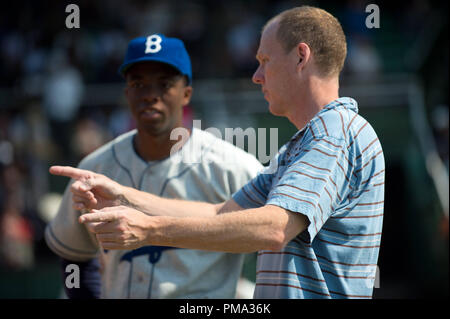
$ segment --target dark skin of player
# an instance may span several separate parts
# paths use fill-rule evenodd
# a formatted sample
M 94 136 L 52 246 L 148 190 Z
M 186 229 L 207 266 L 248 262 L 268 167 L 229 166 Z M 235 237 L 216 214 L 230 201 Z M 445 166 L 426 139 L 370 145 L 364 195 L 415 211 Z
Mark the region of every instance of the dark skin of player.
M 171 132 L 174 128 L 183 127 L 183 107 L 189 103 L 192 95 L 192 87 L 188 85 L 186 79 L 178 73 L 179 72 L 167 64 L 152 61 L 134 64 L 125 73 L 126 83 L 125 93 L 131 113 L 136 122 L 138 132 L 134 141 L 134 146 L 140 157 L 147 161 L 161 160 L 168 157 L 173 146 L 180 141 L 181 137 L 177 140 L 171 140 L 170 137 Z M 180 142 L 177 146 L 182 146 Z

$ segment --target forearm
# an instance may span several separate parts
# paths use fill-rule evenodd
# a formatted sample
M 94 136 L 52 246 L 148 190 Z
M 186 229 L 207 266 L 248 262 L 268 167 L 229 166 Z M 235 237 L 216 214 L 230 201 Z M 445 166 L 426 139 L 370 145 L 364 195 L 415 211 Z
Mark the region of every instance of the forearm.
M 90 171 L 69 167 L 53 166 L 49 169 L 52 174 L 70 177 L 76 180 L 71 186 L 71 190 L 73 194 L 74 206 L 76 210 L 91 209 L 99 209 L 108 207 L 127 206 L 138 210 L 150 215 L 156 216 L 161 215 L 180 217 L 192 216 L 205 217 L 215 216 L 222 208 L 224 204 L 212 204 L 200 202 L 187 201 L 163 198 L 128 187 L 121 185 L 105 176 Z
M 204 202 L 199 202 L 164 198 L 128 187 L 123 187 L 122 193 L 119 197 L 120 204 L 134 208 L 143 212 L 149 215 L 156 216 L 188 217 L 211 217 L 216 215 L 222 206 L 224 204 L 212 204 Z
M 149 240 L 152 245 L 170 246 L 184 248 L 241 253 L 252 252 L 265 249 L 272 250 L 280 250 L 284 240 L 284 235 L 283 231 L 287 223 L 288 219 L 282 214 L 274 218 L 273 212 L 265 212 L 260 209 L 250 209 L 243 211 L 231 212 L 227 214 L 218 215 L 211 218 L 177 218 L 165 216 L 157 217 L 157 220 L 149 226 Z
M 231 199 L 221 206 L 219 214 L 205 217 L 195 217 L 151 216 L 133 208 L 122 206 L 107 207 L 101 210 L 93 210 L 92 214 L 82 214 L 78 220 L 82 223 L 98 223 L 92 230 L 104 249 L 134 249 L 144 246 L 152 245 L 239 253 L 263 250 L 280 250 L 291 240 L 306 229 L 309 223 L 308 219 L 305 215 L 289 211 L 277 206 L 271 205 L 253 209 L 238 210 L 239 205 Z

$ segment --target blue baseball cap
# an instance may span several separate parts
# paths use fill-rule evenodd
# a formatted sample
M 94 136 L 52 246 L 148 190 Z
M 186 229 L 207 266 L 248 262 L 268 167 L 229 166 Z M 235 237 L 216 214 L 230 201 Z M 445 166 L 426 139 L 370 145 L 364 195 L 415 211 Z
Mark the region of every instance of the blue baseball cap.
M 147 37 L 139 37 L 130 41 L 123 64 L 119 68 L 119 74 L 124 77 L 125 73 L 129 67 L 138 62 L 155 61 L 168 64 L 174 67 L 182 74 L 188 77 L 189 85 L 192 81 L 192 74 L 190 58 L 184 45 L 183 41 L 177 38 L 170 38 L 160 34 L 154 34 Z

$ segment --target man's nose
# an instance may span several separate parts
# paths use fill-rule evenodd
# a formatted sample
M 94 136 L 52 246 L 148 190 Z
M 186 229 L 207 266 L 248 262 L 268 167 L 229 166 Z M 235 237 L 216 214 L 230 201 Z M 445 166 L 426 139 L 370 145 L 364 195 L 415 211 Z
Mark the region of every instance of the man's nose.
M 161 93 L 157 86 L 148 85 L 142 90 L 141 97 L 145 100 L 151 102 L 155 102 L 160 97 Z
M 261 66 L 259 66 L 253 75 L 252 80 L 255 84 L 263 84 L 264 80 L 264 78 Z

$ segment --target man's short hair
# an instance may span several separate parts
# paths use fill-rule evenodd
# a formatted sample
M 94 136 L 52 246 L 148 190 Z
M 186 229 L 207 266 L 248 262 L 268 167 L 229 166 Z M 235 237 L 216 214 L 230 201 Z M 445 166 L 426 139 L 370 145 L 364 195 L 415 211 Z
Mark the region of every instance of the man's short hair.
M 279 26 L 277 32 L 277 37 L 287 54 L 301 42 L 308 44 L 314 57 L 315 62 L 320 74 L 325 77 L 339 75 L 343 67 L 347 52 L 346 38 L 340 23 L 334 16 L 322 9 L 309 6 L 303 6 L 290 9 L 282 12 L 270 20 L 265 27 L 275 20 L 279 21 Z

